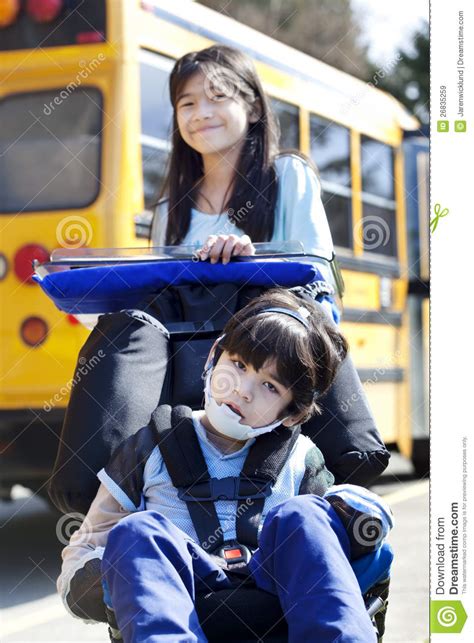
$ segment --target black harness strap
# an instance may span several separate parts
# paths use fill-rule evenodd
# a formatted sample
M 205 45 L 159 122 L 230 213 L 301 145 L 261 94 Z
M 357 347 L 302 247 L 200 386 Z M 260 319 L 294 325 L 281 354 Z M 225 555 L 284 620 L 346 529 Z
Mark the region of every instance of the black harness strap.
M 151 423 L 156 435 L 159 448 L 174 486 L 180 489 L 192 490 L 196 484 L 200 488 L 201 483 L 209 483 L 209 475 L 206 463 L 193 425 L 191 409 L 185 406 L 171 407 L 167 405 L 161 405 L 152 414 Z M 218 546 L 223 544 L 223 534 L 213 501 L 209 499 L 197 501 L 187 501 L 187 507 L 201 545 L 205 550 L 209 550 L 210 544 Z
M 221 549 L 224 542 L 222 530 L 215 507 L 216 500 L 238 500 L 236 516 L 236 528 L 237 542 L 252 549 L 258 548 L 258 530 L 265 501 L 288 458 L 300 432 L 299 428 L 289 429 L 281 427 L 259 437 L 251 447 L 239 477 L 227 477 L 222 479 L 210 478 L 206 464 L 193 423 L 191 409 L 185 406 L 171 407 L 163 404 L 152 413 L 151 424 L 161 453 L 173 484 L 178 490 L 178 497 L 185 501 L 201 545 L 206 550 L 210 552 Z
M 289 456 L 300 433 L 300 427 L 295 427 L 291 429 L 281 426 L 271 432 L 261 435 L 255 442 L 250 449 L 241 472 L 243 480 L 258 478 L 266 481 L 270 489 L 275 483 Z M 265 501 L 265 497 L 240 499 L 237 506 L 236 529 L 237 541 L 244 543 L 255 550 L 258 546 L 258 529 L 263 511 Z

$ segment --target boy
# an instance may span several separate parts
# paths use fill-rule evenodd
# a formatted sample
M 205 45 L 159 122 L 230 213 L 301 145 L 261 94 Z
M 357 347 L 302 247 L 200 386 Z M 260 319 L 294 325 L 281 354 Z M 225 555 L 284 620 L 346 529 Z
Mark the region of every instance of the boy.
M 63 569 L 57 587 L 72 615 L 103 621 L 104 609 L 99 569 L 102 557 L 102 572 L 124 641 L 207 641 L 195 610 L 196 594 L 234 587 L 244 580 L 278 596 L 288 624 L 290 641 L 371 643 L 376 637 L 349 561 L 351 543 L 340 519 L 323 495 L 334 482 L 321 454 L 309 438 L 300 435 L 298 425 L 319 410 L 316 400 L 328 389 L 347 350 L 347 341 L 319 307 L 287 291 L 273 290 L 252 301 L 229 321 L 222 335 L 213 346 L 205 370 L 205 403 L 203 411 L 192 412 L 185 407 L 157 407 L 149 425 L 124 442 L 98 476 L 102 483 L 85 520 L 63 552 Z

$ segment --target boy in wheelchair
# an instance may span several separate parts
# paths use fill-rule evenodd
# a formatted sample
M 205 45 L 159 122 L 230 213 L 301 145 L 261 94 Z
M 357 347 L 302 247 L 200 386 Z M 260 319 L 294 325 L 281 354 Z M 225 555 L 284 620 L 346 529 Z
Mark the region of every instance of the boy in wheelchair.
M 325 466 L 322 454 L 310 439 L 300 434 L 299 424 L 318 411 L 317 398 L 328 389 L 347 350 L 347 342 L 320 308 L 287 291 L 269 291 L 240 310 L 229 322 L 211 350 L 205 369 L 205 409 L 193 412 L 187 407 L 158 406 L 147 426 L 121 444 L 106 467 L 97 474 L 102 484 L 82 525 L 63 552 L 63 566 L 57 587 L 69 612 L 88 621 L 110 621 L 112 636 L 125 641 L 201 641 L 230 639 L 229 633 L 215 633 L 215 614 L 236 624 L 234 634 L 244 625 L 245 639 L 258 640 L 276 624 L 267 621 L 277 601 L 276 620 L 288 630 L 284 639 L 273 640 L 367 643 L 378 639 L 363 599 L 360 584 L 351 565 L 378 550 L 392 523 L 390 511 L 374 494 L 353 485 L 331 487 L 335 479 Z M 254 623 L 255 610 L 267 624 Z

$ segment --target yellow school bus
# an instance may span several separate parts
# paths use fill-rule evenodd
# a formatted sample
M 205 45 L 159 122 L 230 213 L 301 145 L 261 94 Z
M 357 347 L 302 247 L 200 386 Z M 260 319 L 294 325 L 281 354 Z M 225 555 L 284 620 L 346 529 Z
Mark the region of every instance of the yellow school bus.
M 410 457 L 412 446 L 408 368 L 409 346 L 407 258 L 403 134 L 419 125 L 392 96 L 214 11 L 190 1 L 73 0 L 50 7 L 37 3 L 36 12 L 11 1 L 0 0 L 0 307 L 1 358 L 0 367 L 0 488 L 6 492 L 17 481 L 35 488 L 48 476 L 78 352 L 88 333 L 73 316 L 59 312 L 31 279 L 31 260 L 44 260 L 55 247 L 139 247 L 147 244 L 150 208 L 163 178 L 168 155 L 171 117 L 167 80 L 176 58 L 219 41 L 239 48 L 252 57 L 281 123 L 281 148 L 298 148 L 312 157 L 320 170 L 324 201 L 346 287 L 342 324 L 384 440 Z

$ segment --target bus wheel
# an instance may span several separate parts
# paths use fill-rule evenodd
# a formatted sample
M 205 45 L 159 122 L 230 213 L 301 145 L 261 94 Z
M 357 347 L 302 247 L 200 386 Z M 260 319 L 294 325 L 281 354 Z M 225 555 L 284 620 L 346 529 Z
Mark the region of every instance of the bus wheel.
M 12 500 L 12 487 L 9 485 L 4 485 L 0 483 L 0 501 L 9 502 L 13 501 Z
M 414 440 L 411 460 L 418 478 L 425 478 L 429 477 L 430 469 L 430 445 L 429 438 L 420 438 Z

